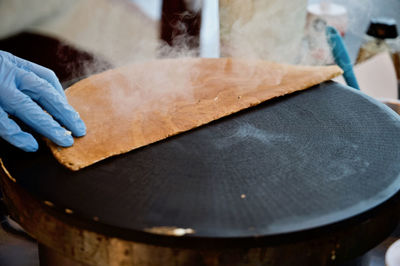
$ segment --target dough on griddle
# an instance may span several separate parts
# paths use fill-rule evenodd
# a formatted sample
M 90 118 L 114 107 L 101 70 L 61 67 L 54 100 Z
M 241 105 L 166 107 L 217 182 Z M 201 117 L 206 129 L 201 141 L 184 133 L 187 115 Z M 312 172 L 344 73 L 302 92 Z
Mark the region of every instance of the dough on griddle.
M 80 114 L 87 127 L 87 136 L 76 138 L 73 147 L 62 148 L 48 141 L 51 151 L 59 162 L 71 170 L 78 170 L 111 156 L 121 154 L 197 127 L 273 98 L 308 88 L 341 74 L 342 70 L 336 66 L 315 67 L 287 65 L 255 60 L 221 58 L 215 59 L 193 58 L 157 60 L 110 70 L 90 77 L 75 84 L 66 90 L 68 101 Z

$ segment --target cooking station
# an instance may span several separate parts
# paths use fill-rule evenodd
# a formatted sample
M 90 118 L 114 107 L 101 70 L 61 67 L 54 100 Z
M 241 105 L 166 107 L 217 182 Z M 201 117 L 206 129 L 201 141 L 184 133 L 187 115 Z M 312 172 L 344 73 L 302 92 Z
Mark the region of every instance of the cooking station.
M 56 162 L 48 150 L 43 147 L 39 153 L 27 154 L 1 142 L 2 171 L 1 179 L 5 202 L 12 216 L 33 236 L 41 243 L 40 249 L 44 262 L 47 255 L 71 258 L 88 265 L 332 265 L 356 258 L 385 239 L 397 225 L 399 218 L 399 175 L 400 143 L 392 141 L 400 137 L 399 117 L 385 105 L 374 102 L 352 89 L 330 81 L 303 92 L 285 96 L 186 133 L 123 155 L 109 159 L 77 172 L 71 172 Z
M 304 91 L 280 97 L 176 136 L 100 162 L 79 171 L 70 171 L 57 162 L 38 134 L 40 149 L 35 153 L 26 153 L 0 140 L 0 185 L 7 211 L 39 244 L 40 265 L 82 266 L 93 265 L 196 265 L 200 266 L 263 265 L 360 265 L 359 258 L 388 237 L 399 224 L 400 216 L 400 132 L 400 117 L 387 106 L 349 87 L 332 81 L 328 81 Z

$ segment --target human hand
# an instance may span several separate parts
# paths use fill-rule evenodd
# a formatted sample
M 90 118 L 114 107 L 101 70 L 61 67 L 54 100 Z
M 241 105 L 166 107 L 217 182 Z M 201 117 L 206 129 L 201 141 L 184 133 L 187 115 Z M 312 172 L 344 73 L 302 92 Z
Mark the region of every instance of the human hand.
M 73 145 L 73 139 L 70 132 L 65 129 L 66 128 L 71 131 L 74 136 L 79 137 L 86 134 L 86 128 L 78 113 L 68 104 L 65 94 L 54 72 L 44 67 L 17 57 L 4 51 L 0 51 L 0 137 L 15 146 L 25 151 L 32 152 L 38 150 L 38 143 L 31 134 L 22 131 L 20 127 L 8 115 L 16 117 L 35 131 L 49 139 L 60 146 L 67 147 Z

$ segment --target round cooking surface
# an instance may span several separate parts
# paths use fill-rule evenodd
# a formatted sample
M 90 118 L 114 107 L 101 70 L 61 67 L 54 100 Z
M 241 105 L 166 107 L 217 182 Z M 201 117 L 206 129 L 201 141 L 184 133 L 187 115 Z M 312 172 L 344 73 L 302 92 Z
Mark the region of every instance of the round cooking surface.
M 134 241 L 144 236 L 162 232 L 163 228 L 177 228 L 177 234 L 186 234 L 183 241 L 194 241 L 198 239 L 238 239 L 266 237 L 298 232 L 340 222 L 365 212 L 381 204 L 400 190 L 400 118 L 387 107 L 355 90 L 333 82 L 327 82 L 302 92 L 278 98 L 188 132 L 128 153 L 108 159 L 74 173 L 60 165 L 42 142 L 40 152 L 29 154 L 20 151 L 1 141 L 0 155 L 6 168 L 19 184 L 40 200 L 53 203 L 55 211 L 68 209 L 72 220 L 87 223 L 89 227 L 112 236 L 114 232 L 122 232 L 123 237 Z

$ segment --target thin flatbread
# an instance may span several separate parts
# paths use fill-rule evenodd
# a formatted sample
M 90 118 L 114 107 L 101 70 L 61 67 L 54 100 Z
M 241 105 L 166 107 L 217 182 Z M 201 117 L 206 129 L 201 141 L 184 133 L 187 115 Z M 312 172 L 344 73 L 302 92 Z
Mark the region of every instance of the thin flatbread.
M 255 60 L 221 58 L 215 59 L 193 58 L 157 60 L 110 70 L 90 77 L 75 84 L 66 90 L 68 101 L 80 114 L 87 127 L 87 136 L 76 138 L 73 147 L 63 148 L 48 141 L 51 151 L 59 162 L 71 170 L 78 170 L 114 155 L 118 155 L 192 129 L 273 98 L 311 87 L 341 74 L 342 70 L 338 66 L 315 67 L 287 65 Z

